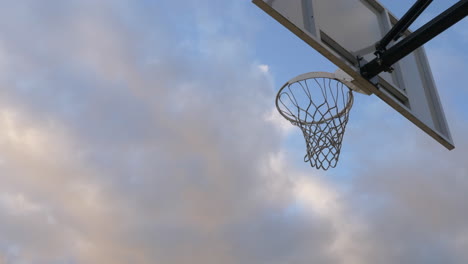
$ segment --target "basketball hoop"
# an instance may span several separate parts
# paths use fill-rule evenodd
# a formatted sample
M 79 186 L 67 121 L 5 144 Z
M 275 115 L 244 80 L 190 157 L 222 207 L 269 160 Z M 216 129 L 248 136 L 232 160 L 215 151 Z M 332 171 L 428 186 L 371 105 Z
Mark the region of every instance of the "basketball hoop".
M 276 100 L 276 106 L 281 115 L 293 124 L 301 129 L 306 143 L 307 152 L 304 158 L 304 162 L 309 162 L 312 167 L 325 170 L 336 167 L 340 154 L 343 137 L 347 123 L 349 119 L 349 114 L 354 101 L 353 90 L 360 91 L 351 82 L 340 74 L 321 72 L 313 72 L 301 75 L 289 81 L 279 90 Z

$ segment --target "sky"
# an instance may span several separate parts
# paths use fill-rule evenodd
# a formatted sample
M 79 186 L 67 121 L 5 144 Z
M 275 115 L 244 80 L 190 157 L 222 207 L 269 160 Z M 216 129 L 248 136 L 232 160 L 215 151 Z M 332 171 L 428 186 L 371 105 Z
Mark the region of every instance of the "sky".
M 206 263 L 282 264 L 286 263 L 353 264 L 380 263 L 425 264 L 468 262 L 468 138 L 468 109 L 465 102 L 468 92 L 463 76 L 468 72 L 468 20 L 464 20 L 427 44 L 426 50 L 456 147 L 450 152 L 374 96 L 356 95 L 338 167 L 327 171 L 316 170 L 303 161 L 305 147 L 300 131 L 282 119 L 273 105 L 276 93 L 283 83 L 296 75 L 312 71 L 334 71 L 336 67 L 247 0 L 232 1 L 106 0 L 26 0 L 22 1 L 2 1 L 0 12 L 0 264 Z M 457 1 L 435 1 L 413 27 L 418 27 Z M 411 4 L 406 1 L 381 0 L 399 18 Z

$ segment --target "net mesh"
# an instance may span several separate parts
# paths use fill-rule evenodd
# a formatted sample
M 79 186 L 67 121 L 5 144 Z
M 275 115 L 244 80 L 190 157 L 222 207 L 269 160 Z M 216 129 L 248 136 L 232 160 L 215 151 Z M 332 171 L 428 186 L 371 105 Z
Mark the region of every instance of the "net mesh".
M 340 154 L 343 137 L 347 123 L 349 119 L 349 115 L 354 99 L 352 90 L 339 80 L 325 77 L 320 77 L 302 80 L 287 84 L 279 91 L 276 102 L 276 106 L 281 114 L 294 125 L 300 128 L 306 142 L 307 151 L 303 161 L 309 162 L 312 167 L 325 170 L 336 167 Z

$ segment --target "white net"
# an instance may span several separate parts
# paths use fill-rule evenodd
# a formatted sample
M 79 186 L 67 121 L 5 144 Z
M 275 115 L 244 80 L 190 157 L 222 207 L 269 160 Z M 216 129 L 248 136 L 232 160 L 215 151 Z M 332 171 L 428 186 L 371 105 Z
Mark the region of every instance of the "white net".
M 342 81 L 334 78 L 334 75 L 326 73 L 316 73 L 308 76 L 311 78 L 297 78 L 283 86 L 278 93 L 276 100 L 276 106 L 281 115 L 293 124 L 301 129 L 306 142 L 307 151 L 303 161 L 310 163 L 312 167 L 325 170 L 336 167 L 340 154 L 343 137 L 347 123 L 349 119 L 349 115 L 354 99 L 352 90 Z

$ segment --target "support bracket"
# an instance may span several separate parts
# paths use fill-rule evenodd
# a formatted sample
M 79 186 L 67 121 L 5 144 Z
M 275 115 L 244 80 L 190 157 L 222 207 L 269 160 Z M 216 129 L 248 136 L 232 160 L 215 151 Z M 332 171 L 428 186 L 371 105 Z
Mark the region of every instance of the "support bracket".
M 397 41 L 409 27 L 422 13 L 432 2 L 434 0 L 418 0 L 405 14 L 389 31 L 376 45 L 376 56 L 378 53 L 382 54 L 386 49 L 388 45 L 392 40 Z
M 361 67 L 361 75 L 368 79 L 370 79 L 378 75 L 378 74 L 391 68 L 391 66 L 417 49 L 455 24 L 465 18 L 468 14 L 468 0 L 460 0 L 460 1 L 414 32 L 398 43 L 381 53 L 377 54 L 377 57 L 365 65 Z

